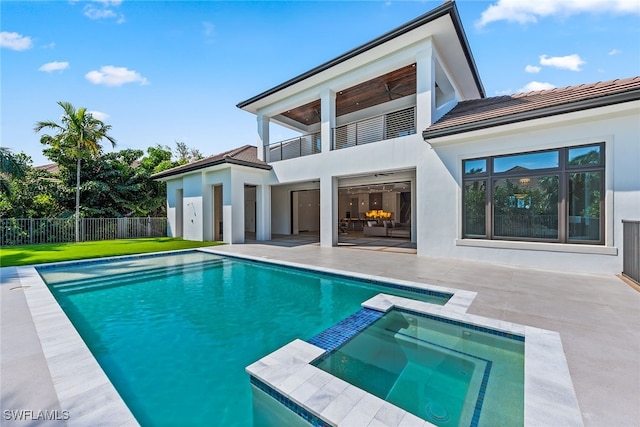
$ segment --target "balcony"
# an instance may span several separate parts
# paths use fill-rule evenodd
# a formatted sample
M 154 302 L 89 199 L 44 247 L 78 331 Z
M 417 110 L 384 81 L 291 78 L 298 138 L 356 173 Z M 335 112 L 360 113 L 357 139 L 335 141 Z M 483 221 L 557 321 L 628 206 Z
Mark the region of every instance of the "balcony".
M 400 137 L 415 134 L 415 107 L 408 108 L 373 117 L 336 127 L 334 130 L 332 145 L 333 150 L 341 149 Z
M 265 160 L 268 162 L 272 162 L 300 157 L 320 153 L 321 149 L 321 135 L 320 131 L 315 133 L 309 134 L 268 145 L 265 148 Z

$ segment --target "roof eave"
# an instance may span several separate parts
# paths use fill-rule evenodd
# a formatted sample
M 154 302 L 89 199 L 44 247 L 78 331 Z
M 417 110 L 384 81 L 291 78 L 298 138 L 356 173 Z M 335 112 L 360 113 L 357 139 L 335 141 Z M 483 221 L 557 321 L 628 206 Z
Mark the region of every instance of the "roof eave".
M 441 129 L 431 130 L 427 129 L 422 132 L 422 136 L 425 141 L 432 139 L 500 126 L 530 120 L 579 111 L 632 101 L 640 100 L 640 89 L 628 92 L 622 93 L 565 104 L 549 107 L 542 109 L 524 112 L 502 117 L 498 117 L 471 123 L 464 124 Z
M 272 166 L 268 164 L 259 164 L 231 158 L 222 158 L 224 159 L 219 159 L 206 164 L 195 165 L 191 167 L 185 167 L 181 169 L 172 171 L 171 169 L 150 176 L 154 180 L 160 180 L 191 172 L 195 172 L 203 169 L 224 164 L 231 164 L 266 170 L 271 170 Z
M 421 16 L 368 42 L 287 81 L 255 96 L 237 104 L 237 107 L 242 109 L 260 100 L 333 67 L 415 29 L 425 24 L 448 14 L 450 15 L 459 39 L 470 67 L 481 98 L 485 97 L 484 89 L 479 77 L 478 71 L 469 46 L 468 41 L 464 32 L 455 2 L 451 1 L 443 4 Z

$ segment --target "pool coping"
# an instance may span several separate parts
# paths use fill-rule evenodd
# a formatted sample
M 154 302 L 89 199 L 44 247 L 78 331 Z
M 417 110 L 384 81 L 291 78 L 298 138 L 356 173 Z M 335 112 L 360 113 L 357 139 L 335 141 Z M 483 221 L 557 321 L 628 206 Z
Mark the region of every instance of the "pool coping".
M 306 412 L 320 424 L 339 425 L 433 426 L 433 424 L 414 415 L 312 365 L 315 360 L 325 355 L 326 350 L 308 342 L 297 339 L 246 367 L 253 385 L 277 399 L 299 415 Z M 384 312 L 394 309 L 400 309 L 460 322 L 524 338 L 525 343 L 524 382 L 524 427 L 545 425 L 584 426 L 559 333 L 556 332 L 466 313 L 423 302 L 385 294 L 379 294 L 361 304 L 363 308 Z
M 69 415 L 65 422 L 68 426 L 105 425 L 108 419 L 108 425 L 121 426 L 139 426 L 138 422 L 60 306 L 37 271 L 35 266 L 15 267 L 42 349 L 60 407 Z
M 15 270 L 26 299 L 51 378 L 60 407 L 70 415 L 65 421 L 68 426 L 102 425 L 109 419 L 109 425 L 128 426 L 139 426 L 138 422 L 50 291 L 50 290 L 36 269 L 53 269 L 66 266 L 87 265 L 98 263 L 164 256 L 190 252 L 203 252 L 230 258 L 241 259 L 274 265 L 292 267 L 297 269 L 346 277 L 354 277 L 364 281 L 371 281 L 453 294 L 446 305 L 453 311 L 466 311 L 476 296 L 475 292 L 458 290 L 453 288 L 425 285 L 419 283 L 314 266 L 305 264 L 271 260 L 253 256 L 232 254 L 207 248 L 190 248 L 180 250 L 56 262 L 33 265 L 10 267 L 2 267 Z

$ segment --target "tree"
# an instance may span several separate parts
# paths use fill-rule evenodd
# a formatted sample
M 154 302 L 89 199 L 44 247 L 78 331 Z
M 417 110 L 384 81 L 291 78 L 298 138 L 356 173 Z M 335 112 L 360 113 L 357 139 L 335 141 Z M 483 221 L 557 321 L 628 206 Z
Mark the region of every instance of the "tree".
M 11 152 L 7 147 L 0 147 L 0 194 L 9 195 L 10 191 L 10 178 L 20 178 L 24 176 L 25 170 L 25 165 L 19 161 L 18 157 Z
M 32 167 L 32 159 L 22 152 L 14 155 L 14 159 L 21 171 L 21 175 L 8 178 L 10 191 L 6 193 L 0 193 L 0 217 L 27 218 L 57 217 L 64 211 L 64 207 L 58 202 L 60 191 L 60 184 L 58 179 L 48 171 Z
M 100 155 L 102 149 L 100 142 L 106 138 L 114 147 L 117 141 L 108 134 L 112 127 L 95 118 L 83 107 L 77 109 L 70 103 L 61 101 L 57 103 L 65 110 L 60 124 L 53 121 L 41 121 L 36 123 L 34 130 L 37 133 L 48 127 L 57 133 L 53 136 L 46 134 L 41 137 L 41 143 L 50 146 L 54 152 L 59 152 L 76 160 L 76 196 L 75 227 L 76 241 L 79 240 L 80 189 L 80 180 L 81 160 L 89 159 Z
M 178 165 L 186 164 L 203 158 L 203 156 L 199 150 L 193 148 L 189 148 L 186 143 L 180 141 L 176 141 L 176 149 L 178 157 L 177 161 Z

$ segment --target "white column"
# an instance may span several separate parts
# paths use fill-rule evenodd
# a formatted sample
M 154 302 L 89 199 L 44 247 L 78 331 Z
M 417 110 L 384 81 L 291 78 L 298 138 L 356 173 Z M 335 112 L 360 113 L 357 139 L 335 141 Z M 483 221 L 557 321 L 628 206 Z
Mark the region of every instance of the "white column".
M 336 113 L 335 109 L 336 101 L 336 93 L 328 89 L 324 89 L 321 94 L 321 153 L 328 153 L 331 149 L 332 133 L 335 126 L 335 117 Z
M 416 244 L 417 240 L 418 227 L 417 204 L 417 192 L 416 179 L 412 178 L 410 182 L 411 194 L 411 242 Z M 421 171 L 426 168 L 420 168 Z
M 240 243 L 244 243 L 244 235 L 245 231 L 244 222 L 245 218 L 244 211 L 244 197 L 245 193 L 244 188 L 244 181 L 240 179 L 232 169 L 230 172 L 230 185 L 228 187 L 230 192 L 229 199 L 229 204 L 225 203 L 225 208 L 229 207 L 229 214 L 225 211 L 225 225 L 224 223 L 225 242 L 233 244 Z M 229 224 L 227 224 L 227 215 L 233 217 L 229 219 Z M 227 241 L 227 232 L 230 237 L 230 241 Z
M 212 186 L 206 182 L 206 173 L 202 171 L 202 223 L 202 233 L 204 242 L 213 240 L 213 195 Z
M 337 245 L 338 239 L 338 229 L 337 225 L 338 207 L 338 189 L 337 178 L 329 176 L 323 176 L 320 180 L 320 247 L 331 247 Z
M 265 159 L 265 147 L 269 145 L 269 125 L 270 121 L 269 117 L 262 115 L 257 115 L 258 140 L 257 151 L 257 155 L 258 159 L 268 162 L 270 159 Z
M 271 187 L 267 184 L 256 186 L 256 209 L 257 213 L 256 224 L 256 239 L 262 241 L 271 240 Z
M 416 54 L 417 79 L 416 86 L 416 134 L 421 135 L 423 131 L 433 123 L 433 115 L 435 111 L 435 65 L 434 54 L 431 42 L 429 42 L 427 47 Z

